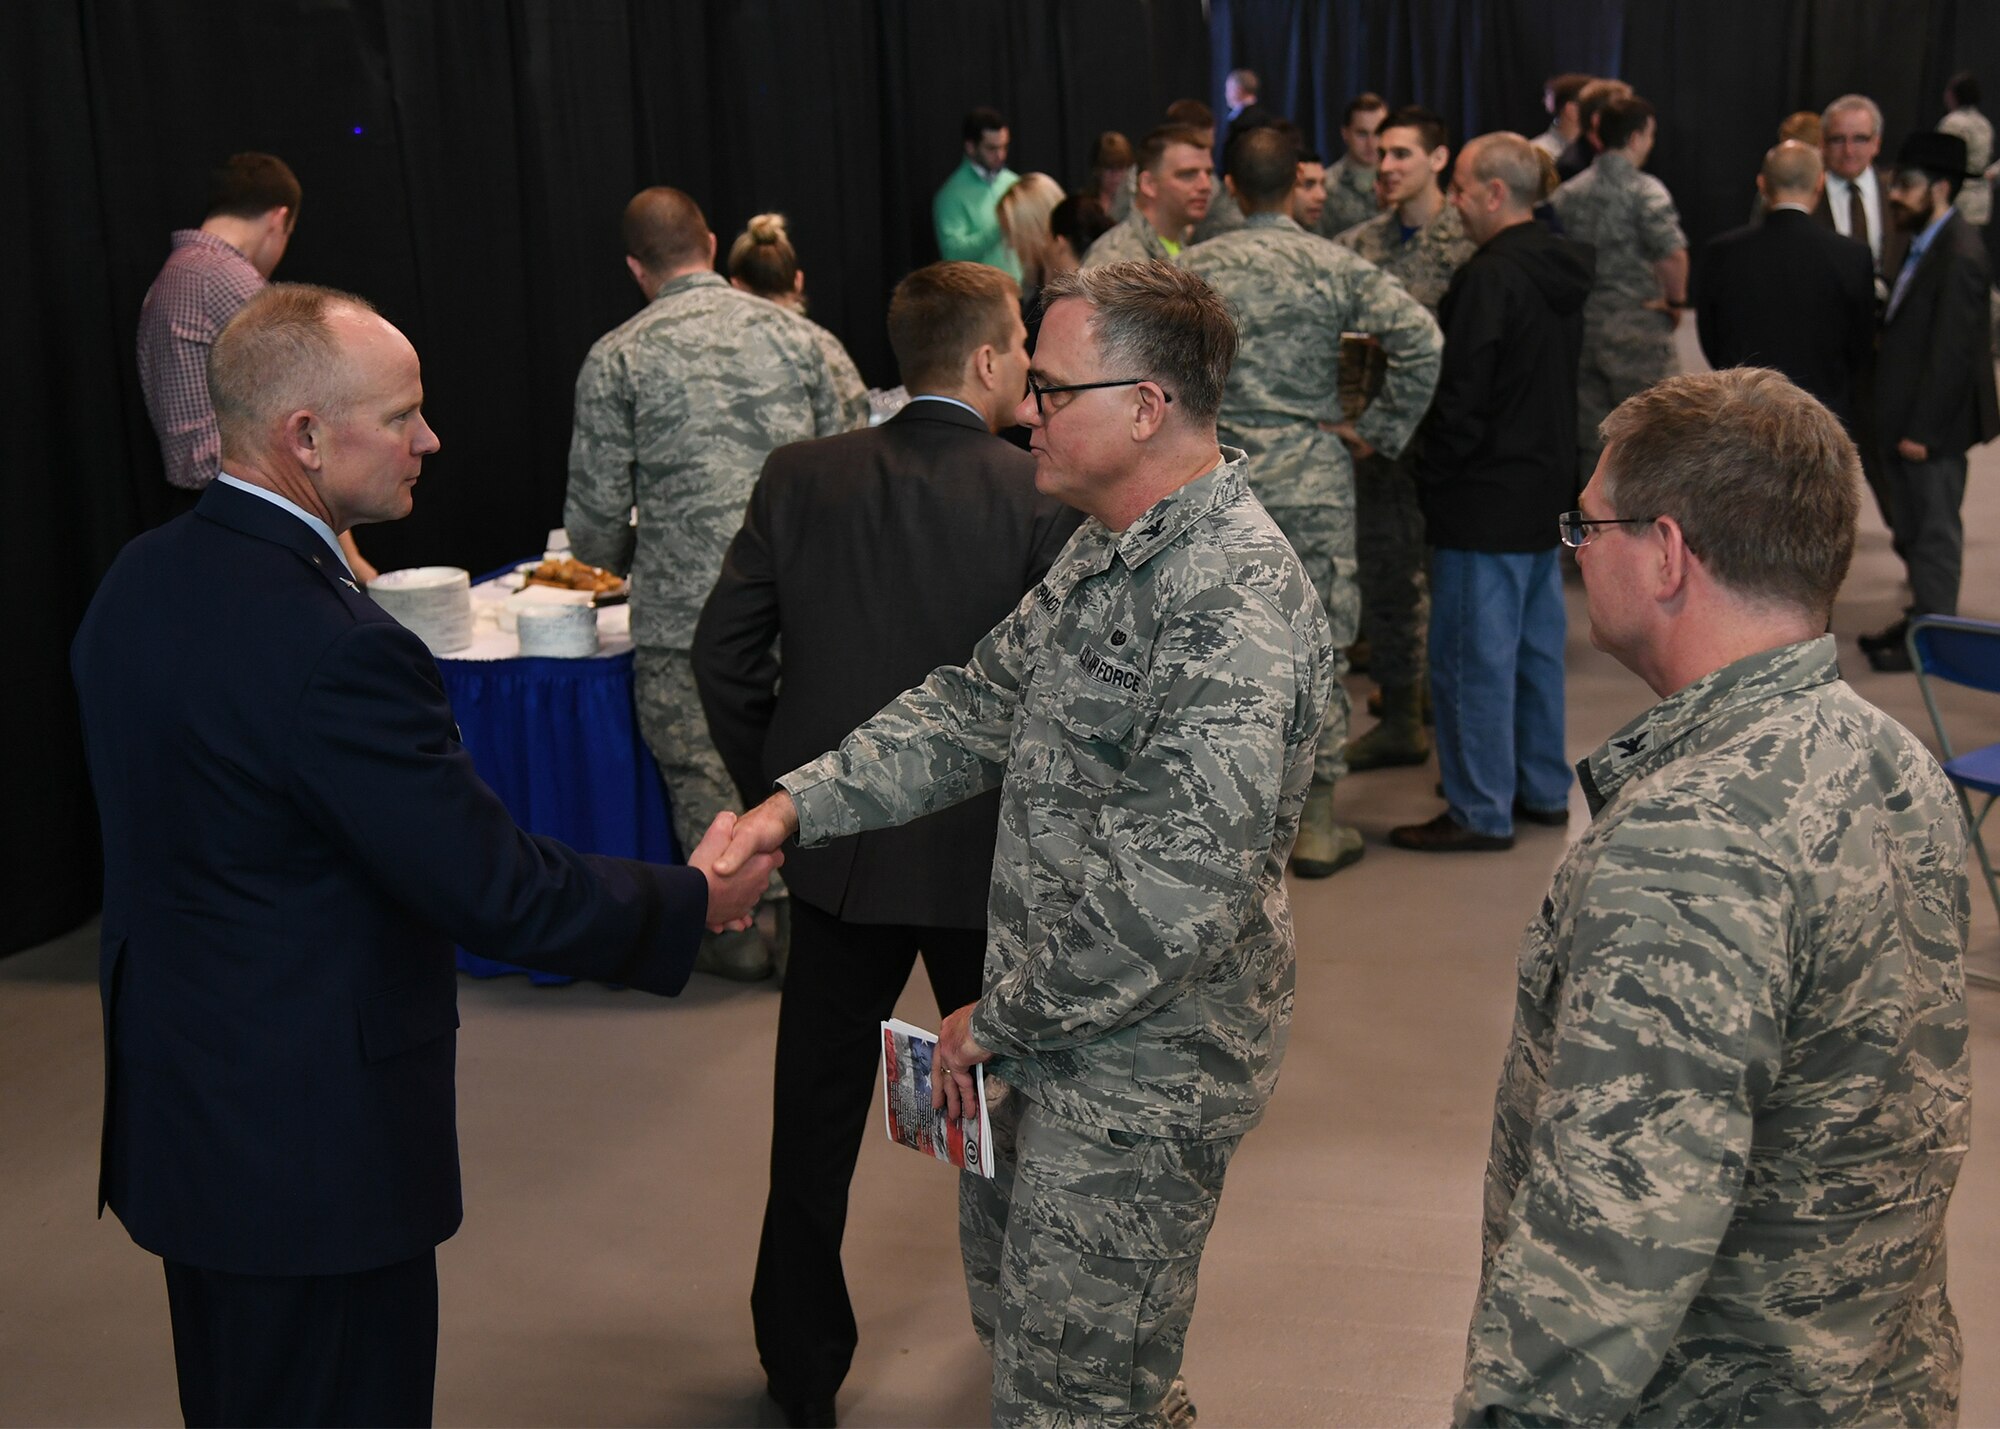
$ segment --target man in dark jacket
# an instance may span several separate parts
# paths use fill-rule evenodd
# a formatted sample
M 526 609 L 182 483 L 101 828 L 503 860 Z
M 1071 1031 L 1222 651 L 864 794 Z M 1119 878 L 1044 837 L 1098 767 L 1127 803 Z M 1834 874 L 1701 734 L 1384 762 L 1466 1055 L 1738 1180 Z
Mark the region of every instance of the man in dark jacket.
M 708 870 L 734 815 L 721 817 L 681 869 L 589 856 L 523 832 L 471 767 L 428 651 L 363 592 L 337 539 L 354 524 L 401 519 L 436 438 L 425 420 L 418 357 L 405 337 L 358 297 L 286 284 L 252 295 L 216 340 L 207 365 L 223 467 L 192 512 L 128 544 L 96 592 L 72 655 L 105 848 L 101 984 L 107 1047 L 100 1193 L 138 1244 L 164 1258 L 183 1417 L 189 1425 L 430 1423 L 439 1313 L 435 1248 L 462 1218 L 455 1120 L 455 942 L 496 958 L 672 995 L 687 981 L 704 919 L 713 927 L 746 918 L 770 870 L 719 880 Z
M 2000 435 L 2000 415 L 1987 322 L 1989 278 L 1983 241 L 1953 205 L 1966 169 L 1964 140 L 1955 135 L 1922 131 L 1904 141 L 1887 195 L 1893 221 L 1910 239 L 1906 258 L 1892 285 L 1882 332 L 1875 388 L 1878 450 L 1897 548 L 1906 563 L 1911 591 L 1910 614 L 1956 614 L 1963 554 L 1962 504 L 1969 448 Z M 1875 670 L 1910 670 L 1905 619 L 1859 642 Z
M 1471 142 L 1457 160 L 1449 196 L 1479 249 L 1457 273 L 1439 306 L 1446 344 L 1438 388 L 1421 433 L 1418 481 L 1433 555 L 1430 661 L 1439 760 L 1447 809 L 1430 822 L 1393 829 L 1391 843 L 1422 852 L 1510 848 L 1516 816 L 1547 825 L 1565 823 L 1571 775 L 1564 744 L 1563 649 L 1566 629 L 1557 546 L 1559 517 L 1576 503 L 1576 378 L 1585 304 L 1595 265 L 1590 248 L 1555 236 L 1532 216 L 1541 191 L 1541 155 L 1520 136 L 1497 132 Z
M 889 335 L 912 402 L 881 427 L 783 447 L 769 456 L 695 632 L 694 669 L 712 737 L 746 803 L 761 802 L 778 776 L 838 745 L 847 732 L 937 667 L 962 662 L 1047 571 L 1082 516 L 1035 490 L 1033 458 L 995 436 L 1023 395 L 1029 362 L 1014 282 L 990 266 L 952 261 L 918 270 L 900 283 L 889 307 Z M 903 828 L 881 830 L 795 853 L 786 870 L 793 908 L 792 948 L 778 1022 L 770 1189 L 751 1300 L 757 1341 L 772 1393 L 792 1423 L 828 1423 L 858 1339 L 840 1259 L 848 1195 L 882 1051 L 879 1022 L 892 1014 L 920 951 L 941 1015 L 979 999 L 998 808 L 997 791 Z
M 1768 151 L 1757 183 L 1767 211 L 1763 221 L 1721 235 L 1708 244 L 1697 274 L 1696 307 L 1700 343 L 1709 363 L 1717 369 L 1744 366 L 1773 367 L 1829 407 L 1854 434 L 1856 385 L 1867 378 L 1874 344 L 1874 296 L 1872 271 L 1864 248 L 1811 218 L 1824 180 L 1820 152 L 1810 145 L 1788 140 Z

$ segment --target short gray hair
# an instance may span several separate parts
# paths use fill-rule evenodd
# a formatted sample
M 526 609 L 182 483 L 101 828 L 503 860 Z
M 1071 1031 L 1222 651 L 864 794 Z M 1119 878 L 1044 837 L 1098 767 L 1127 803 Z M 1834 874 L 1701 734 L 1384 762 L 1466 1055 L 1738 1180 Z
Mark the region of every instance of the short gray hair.
M 1883 115 L 1877 103 L 1867 96 L 1857 93 L 1850 93 L 1841 96 L 1830 102 L 1822 112 L 1822 126 L 1830 125 L 1833 118 L 1837 113 L 1858 109 L 1864 110 L 1870 115 L 1873 131 L 1873 137 L 1880 138 L 1883 131 Z
M 1498 179 L 1507 190 L 1512 204 L 1531 211 L 1543 198 L 1545 169 L 1541 151 L 1526 139 L 1510 132 L 1499 131 L 1478 137 L 1466 146 L 1465 157 L 1474 180 L 1482 184 Z
M 206 373 L 210 401 L 217 418 L 223 456 L 243 456 L 253 449 L 272 419 L 304 408 L 333 416 L 345 410 L 351 398 L 340 343 L 327 320 L 339 308 L 374 314 L 373 304 L 355 295 L 309 284 L 285 283 L 269 285 L 250 298 L 229 321 L 211 348 Z
M 1080 297 L 1094 309 L 1087 325 L 1105 364 L 1118 375 L 1158 381 L 1191 422 L 1214 422 L 1238 345 L 1236 325 L 1220 295 L 1198 274 L 1162 261 L 1113 263 L 1048 277 L 1041 291 L 1044 311 L 1063 298 Z

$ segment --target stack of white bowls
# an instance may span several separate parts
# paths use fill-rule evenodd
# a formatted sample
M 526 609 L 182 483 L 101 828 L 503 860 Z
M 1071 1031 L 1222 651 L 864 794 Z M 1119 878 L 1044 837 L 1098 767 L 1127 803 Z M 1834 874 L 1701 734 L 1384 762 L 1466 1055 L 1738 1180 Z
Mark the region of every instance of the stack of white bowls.
M 465 649 L 472 642 L 473 630 L 469 572 L 455 567 L 419 567 L 383 573 L 368 584 L 372 599 L 420 638 L 434 655 Z

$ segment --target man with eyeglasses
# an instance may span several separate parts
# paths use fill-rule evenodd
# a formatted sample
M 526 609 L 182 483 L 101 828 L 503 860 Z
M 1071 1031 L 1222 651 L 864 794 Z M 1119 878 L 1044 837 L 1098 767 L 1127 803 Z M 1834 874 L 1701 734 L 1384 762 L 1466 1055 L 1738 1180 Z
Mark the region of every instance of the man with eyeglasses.
M 1216 419 L 1237 342 L 1223 299 L 1196 275 L 1167 264 L 1134 262 L 1053 276 L 1020 421 L 1030 429 L 1037 485 L 1089 517 L 1045 578 L 958 668 L 942 668 L 863 724 L 833 752 L 780 778 L 780 791 L 744 817 L 720 867 L 798 834 L 801 845 L 910 820 L 1000 786 L 983 996 L 945 1019 L 938 1048 L 939 1096 L 956 1114 L 972 1094 L 971 1066 L 987 1062 L 998 1176 L 960 1178 L 961 1238 L 975 1328 L 993 1352 L 995 1423 L 1193 1423 L 1179 1371 L 1201 1256 L 1233 1150 L 1268 1102 L 1286 1044 L 1295 977 L 1294 939 L 1283 874 L 1308 788 L 1335 670 L 1332 633 L 1298 557 L 1246 485 L 1242 452 L 1217 446 Z
M 1226 183 L 1247 216 L 1246 227 L 1192 249 L 1181 262 L 1216 287 L 1236 316 L 1241 347 L 1224 396 L 1221 439 L 1247 452 L 1250 486 L 1292 543 L 1324 600 L 1337 649 L 1336 684 L 1291 865 L 1301 878 L 1327 877 L 1363 857 L 1361 831 L 1336 821 L 1333 804 L 1336 782 L 1345 775 L 1350 708 L 1340 677 L 1360 619 L 1354 457 L 1401 453 L 1421 419 L 1436 382 L 1442 340 L 1432 316 L 1394 278 L 1346 248 L 1302 231 L 1286 212 L 1298 172 L 1297 140 L 1283 130 L 1266 126 L 1240 135 L 1232 146 Z M 1343 420 L 1339 389 L 1342 334 L 1363 333 L 1377 341 L 1384 355 L 1382 389 L 1352 426 Z
M 1774 371 L 1752 368 L 1671 378 L 1622 404 L 1604 423 L 1605 454 L 1562 532 L 1578 550 L 1593 643 L 1643 679 L 1660 700 L 1578 764 L 1593 820 L 1563 861 L 1520 946 L 1515 1024 L 1499 1083 L 1486 1185 L 1482 1272 L 1455 1423 L 1952 1424 L 1957 1417 L 1962 1341 L 1946 1288 L 1946 1211 L 1969 1135 L 1968 1032 L 1962 965 L 1969 905 L 1965 823 L 1950 783 L 1917 738 L 1842 682 L 1827 619 L 1853 553 L 1860 488 L 1857 452 L 1835 415 Z

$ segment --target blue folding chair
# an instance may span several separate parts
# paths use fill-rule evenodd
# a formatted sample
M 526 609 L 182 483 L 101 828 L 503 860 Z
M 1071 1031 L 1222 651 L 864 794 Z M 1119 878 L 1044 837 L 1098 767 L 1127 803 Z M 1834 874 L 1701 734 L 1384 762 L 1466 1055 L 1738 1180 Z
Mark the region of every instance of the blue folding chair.
M 1992 693 L 2000 693 L 2000 623 L 1952 617 L 1923 615 L 1911 618 L 1907 646 L 1943 757 L 1943 767 L 1958 793 L 1995 908 L 2000 913 L 2000 883 L 1982 836 L 1982 823 L 2000 795 L 2000 742 L 1960 753 L 1955 750 L 1937 701 L 1932 681 L 1944 681 Z M 1985 796 L 1976 813 L 1969 795 L 1974 790 Z

